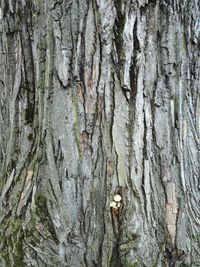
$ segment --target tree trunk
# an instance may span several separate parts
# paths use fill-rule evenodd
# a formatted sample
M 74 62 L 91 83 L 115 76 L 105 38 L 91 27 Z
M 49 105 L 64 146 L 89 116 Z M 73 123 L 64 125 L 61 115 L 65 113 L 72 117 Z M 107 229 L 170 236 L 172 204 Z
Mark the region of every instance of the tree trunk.
M 95 267 L 172 266 L 200 266 L 200 190 L 198 157 L 199 115 L 200 106 L 198 99 L 199 73 L 198 47 L 199 19 L 199 8 L 197 0 L 148 0 L 81 0 L 1 0 L 0 17 L 0 131 L 0 155 L 1 159 L 0 172 L 1 176 L 0 185 L 0 267 L 44 266 Z M 122 197 L 119 207 L 109 207 L 116 193 Z

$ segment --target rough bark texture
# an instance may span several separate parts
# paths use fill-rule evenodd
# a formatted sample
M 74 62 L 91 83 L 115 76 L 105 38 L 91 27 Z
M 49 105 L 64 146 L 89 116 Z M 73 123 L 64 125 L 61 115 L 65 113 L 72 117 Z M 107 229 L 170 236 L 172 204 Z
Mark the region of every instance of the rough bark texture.
M 169 266 L 200 266 L 200 190 L 198 157 L 199 115 L 198 89 L 199 83 L 199 63 L 198 54 L 200 19 L 198 1 L 194 0 L 145 0 L 56 0 L 1 0 L 0 19 L 0 153 L 1 160 L 0 171 L 1 176 L 0 185 L 0 266 L 42 266 L 98 267 Z M 122 206 L 118 209 L 110 209 L 110 203 L 116 193 L 122 195 Z

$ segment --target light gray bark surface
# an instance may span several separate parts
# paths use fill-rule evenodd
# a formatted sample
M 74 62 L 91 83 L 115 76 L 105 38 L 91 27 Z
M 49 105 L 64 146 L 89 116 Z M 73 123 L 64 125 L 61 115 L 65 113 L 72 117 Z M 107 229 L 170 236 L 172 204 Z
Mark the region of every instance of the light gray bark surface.
M 198 96 L 199 84 L 199 46 L 200 12 L 197 0 L 154 1 L 108 0 L 1 0 L 0 11 L 0 189 L 0 266 L 42 266 L 96 267 L 171 266 L 200 266 L 200 190 L 198 154 L 200 105 Z M 118 209 L 109 208 L 115 194 L 122 195 L 122 206 Z

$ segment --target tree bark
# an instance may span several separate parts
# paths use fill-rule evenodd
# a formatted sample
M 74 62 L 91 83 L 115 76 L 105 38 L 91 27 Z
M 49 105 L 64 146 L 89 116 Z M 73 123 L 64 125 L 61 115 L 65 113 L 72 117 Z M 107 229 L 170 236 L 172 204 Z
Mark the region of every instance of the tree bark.
M 200 266 L 200 190 L 198 154 L 200 105 L 198 96 L 199 78 L 199 44 L 200 14 L 197 0 L 156 0 L 90 0 L 1 0 L 0 15 L 0 153 L 1 160 L 0 171 L 1 176 L 0 185 L 0 266 L 42 266 L 98 267 L 169 266 Z M 117 193 L 122 197 L 121 206 L 117 208 L 109 206 Z

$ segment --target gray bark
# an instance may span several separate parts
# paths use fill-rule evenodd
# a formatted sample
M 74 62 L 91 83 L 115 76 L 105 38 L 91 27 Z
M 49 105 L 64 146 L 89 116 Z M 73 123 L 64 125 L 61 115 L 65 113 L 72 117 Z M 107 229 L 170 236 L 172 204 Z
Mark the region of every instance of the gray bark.
M 0 168 L 1 179 L 0 184 L 0 266 L 60 266 L 81 267 L 186 266 L 200 266 L 200 190 L 198 154 L 200 105 L 198 96 L 199 80 L 199 41 L 200 17 L 198 0 L 168 0 L 136 0 L 81 0 L 1 0 L 0 13 Z M 115 194 L 121 195 L 122 199 L 120 209 L 109 208 Z

